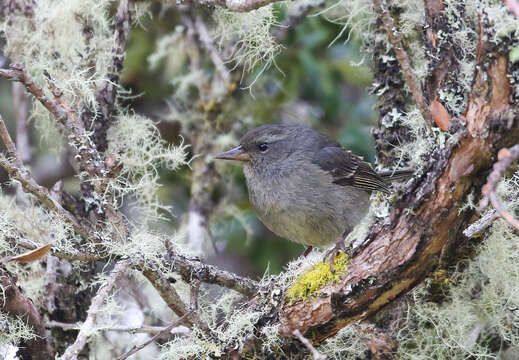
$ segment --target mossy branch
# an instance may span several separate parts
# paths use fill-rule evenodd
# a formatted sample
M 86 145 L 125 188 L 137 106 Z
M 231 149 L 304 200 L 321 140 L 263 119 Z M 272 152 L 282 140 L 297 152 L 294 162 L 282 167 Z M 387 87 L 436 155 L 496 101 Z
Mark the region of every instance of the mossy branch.
M 432 119 L 422 88 L 421 84 L 412 71 L 409 57 L 405 49 L 397 28 L 393 19 L 387 7 L 385 0 L 372 0 L 376 11 L 380 17 L 385 28 L 389 39 L 394 51 L 405 79 L 409 87 L 414 100 L 426 122 L 427 127 L 430 129 L 433 124 Z
M 27 341 L 23 344 L 25 348 L 20 355 L 24 358 L 34 358 L 37 353 L 38 359 L 47 360 L 54 359 L 54 355 L 50 349 L 47 340 L 47 335 L 43 321 L 38 311 L 31 300 L 25 296 L 17 284 L 15 278 L 6 270 L 0 266 L 0 287 L 3 291 L 0 291 L 0 310 L 16 318 L 21 317 L 25 323 L 32 327 L 33 331 L 36 336 L 32 339 Z
M 45 205 L 73 227 L 76 232 L 85 238 L 89 238 L 88 232 L 82 227 L 72 215 L 61 206 L 58 201 L 52 197 L 47 189 L 37 184 L 23 164 L 17 153 L 15 145 L 9 134 L 3 118 L 0 115 L 0 136 L 5 144 L 9 154 L 14 161 L 14 164 L 2 155 L 0 158 L 0 164 L 8 173 L 11 178 L 19 182 L 25 191 L 34 195 Z

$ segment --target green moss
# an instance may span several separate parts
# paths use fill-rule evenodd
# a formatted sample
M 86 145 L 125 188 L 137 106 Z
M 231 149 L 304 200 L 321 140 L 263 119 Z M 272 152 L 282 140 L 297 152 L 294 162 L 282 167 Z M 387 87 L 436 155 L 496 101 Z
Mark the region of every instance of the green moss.
M 309 271 L 300 276 L 287 291 L 286 297 L 288 301 L 293 301 L 297 299 L 301 299 L 304 300 L 310 296 L 315 295 L 320 288 L 325 285 L 332 282 L 338 282 L 342 276 L 347 270 L 350 259 L 346 253 L 341 253 L 335 257 L 333 265 L 334 272 L 331 271 L 329 261 L 321 262 L 318 263 Z

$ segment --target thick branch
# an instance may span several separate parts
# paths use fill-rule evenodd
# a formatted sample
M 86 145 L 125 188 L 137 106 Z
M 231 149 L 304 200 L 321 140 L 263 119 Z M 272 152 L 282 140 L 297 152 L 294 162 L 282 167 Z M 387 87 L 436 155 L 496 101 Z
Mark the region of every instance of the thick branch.
M 22 344 L 25 349 L 21 349 L 22 352 L 27 353 L 28 357 L 38 353 L 38 358 L 44 360 L 49 360 L 54 358 L 48 347 L 46 339 L 46 331 L 41 317 L 31 300 L 24 296 L 20 288 L 17 286 L 16 281 L 6 270 L 0 268 L 0 284 L 3 291 L 0 291 L 0 310 L 8 314 L 14 318 L 21 318 L 26 323 L 31 326 L 36 336 L 35 338 L 27 341 Z

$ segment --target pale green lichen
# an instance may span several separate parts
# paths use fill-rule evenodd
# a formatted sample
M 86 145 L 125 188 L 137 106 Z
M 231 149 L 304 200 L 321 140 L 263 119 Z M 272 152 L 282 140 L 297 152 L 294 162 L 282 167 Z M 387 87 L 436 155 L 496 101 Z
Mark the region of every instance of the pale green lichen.
M 376 18 L 372 3 L 360 0 L 342 0 L 338 1 L 330 1 L 326 3 L 325 9 L 316 14 L 326 17 L 327 20 L 342 26 L 341 30 L 331 43 L 341 40 L 347 42 L 354 38 L 360 39 L 363 41 L 371 34 L 373 25 L 375 24 Z M 345 40 L 343 38 L 345 34 Z
M 326 340 L 323 344 L 318 347 L 318 351 L 327 356 L 328 359 L 333 360 L 354 360 L 361 359 L 367 349 L 366 343 L 359 334 L 360 329 L 366 326 L 365 324 L 352 324 L 343 328 L 334 336 Z
M 512 227 L 504 220 L 498 219 L 493 224 L 483 242 L 477 248 L 477 256 L 448 277 L 441 275 L 442 287 L 445 291 L 445 301 L 438 303 L 431 300 L 426 286 L 422 286 L 413 291 L 405 319 L 397 337 L 399 344 L 398 355 L 404 358 L 420 360 L 433 358 L 464 359 L 468 358 L 481 359 L 501 359 L 507 349 L 517 349 L 519 341 L 519 293 L 517 285 L 519 281 L 519 238 Z M 518 195 L 519 185 L 519 175 L 515 174 L 499 183 L 498 194 L 509 211 L 514 212 L 519 208 Z M 431 281 L 437 281 L 434 276 Z
M 315 264 L 312 270 L 306 272 L 296 279 L 292 285 L 287 289 L 286 296 L 287 301 L 304 300 L 311 296 L 315 296 L 319 290 L 325 285 L 338 282 L 347 270 L 350 259 L 346 253 L 342 252 L 334 258 L 333 267 L 333 273 L 330 265 L 330 261 L 328 260 Z
M 115 42 L 115 35 L 111 28 L 108 13 L 111 1 L 107 0 L 42 0 L 34 3 L 32 16 L 13 10 L 2 24 L 1 32 L 6 40 L 5 53 L 14 62 L 22 62 L 36 84 L 43 87 L 46 96 L 53 99 L 53 95 L 48 89 L 48 80 L 44 74 L 45 70 L 49 73 L 53 83 L 60 91 L 63 99 L 73 111 L 80 114 L 85 106 L 94 112 L 98 104 L 95 99 L 98 87 L 105 81 L 112 65 L 112 52 Z M 42 139 L 48 139 L 47 144 L 51 149 L 63 143 L 56 140 L 55 126 L 49 126 L 49 115 L 40 104 L 35 104 L 31 117 L 37 123 L 36 127 L 43 133 Z
M 29 340 L 35 338 L 37 335 L 33 333 L 32 329 L 23 319 L 19 318 L 14 318 L 0 311 L 0 345 L 15 345 L 24 340 Z M 1 292 L 4 289 L 0 289 Z
M 112 199 L 112 206 L 119 208 L 125 201 L 132 205 L 132 209 L 139 213 L 138 222 L 143 223 L 160 218 L 162 209 L 167 211 L 167 207 L 159 202 L 157 192 L 160 187 L 159 180 L 159 166 L 172 171 L 187 163 L 186 159 L 188 146 L 181 143 L 177 146 L 169 145 L 162 139 L 156 126 L 151 120 L 143 116 L 134 114 L 124 114 L 119 116 L 108 132 L 108 153 L 116 155 L 117 159 L 123 166 L 121 172 L 108 183 L 106 192 L 103 196 L 104 199 Z
M 282 45 L 279 44 L 270 31 L 277 23 L 273 5 L 268 5 L 249 12 L 239 13 L 222 8 L 218 8 L 214 10 L 212 16 L 217 26 L 212 30 L 212 36 L 220 48 L 234 49 L 227 60 L 234 63 L 233 69 L 241 65 L 246 72 L 250 72 L 259 66 L 263 69 L 257 74 L 252 82 L 249 86 L 252 86 L 262 72 L 273 63 L 275 55 L 282 49 Z

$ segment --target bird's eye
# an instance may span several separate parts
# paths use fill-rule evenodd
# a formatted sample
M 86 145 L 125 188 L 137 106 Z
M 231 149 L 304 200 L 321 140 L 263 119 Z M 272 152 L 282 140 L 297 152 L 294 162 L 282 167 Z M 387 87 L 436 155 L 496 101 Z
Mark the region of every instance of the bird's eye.
M 258 146 L 259 150 L 263 152 L 264 152 L 268 149 L 268 145 L 265 143 L 260 143 Z

